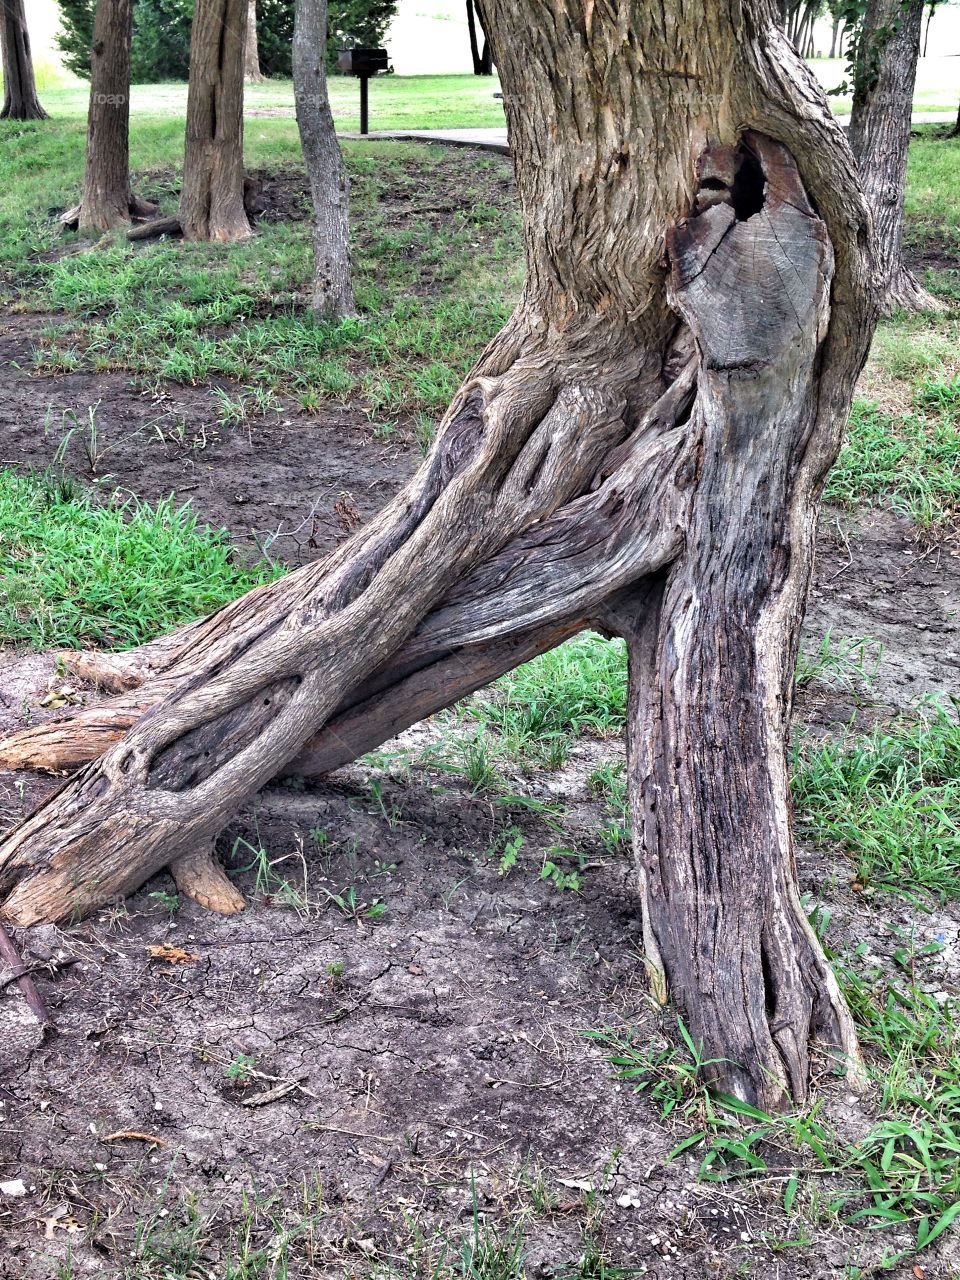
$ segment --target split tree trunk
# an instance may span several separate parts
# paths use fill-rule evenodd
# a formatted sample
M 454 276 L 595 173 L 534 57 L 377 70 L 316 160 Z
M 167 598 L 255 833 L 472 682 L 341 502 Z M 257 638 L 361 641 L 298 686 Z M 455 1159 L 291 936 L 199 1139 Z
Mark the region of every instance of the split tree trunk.
M 335 132 L 328 94 L 326 69 L 327 21 L 327 0 L 296 0 L 292 57 L 297 122 L 310 185 L 313 213 L 313 272 L 312 309 L 316 319 L 339 319 L 355 313 L 349 253 L 349 184 Z
M 482 11 L 478 0 L 466 0 L 466 11 L 473 69 L 473 74 L 477 76 L 490 76 L 493 72 L 492 50 L 486 32 Z M 483 41 L 481 49 L 477 30 L 478 24 Z
M 245 50 L 244 79 L 249 83 L 262 83 L 265 78 L 262 73 L 259 58 L 256 13 L 256 0 L 248 0 L 248 9 L 247 32 Z
M 252 235 L 243 200 L 243 77 L 247 30 L 248 0 L 197 0 L 192 27 L 183 180 L 179 212 L 180 225 L 185 239 L 235 241 Z
M 785 745 L 793 667 L 813 553 L 818 502 L 874 325 L 868 218 L 848 148 L 817 84 L 778 27 L 766 0 L 715 0 L 660 8 L 636 2 L 614 13 L 584 0 L 559 9 L 540 0 L 492 0 L 491 16 L 524 221 L 528 276 L 519 307 L 457 393 L 423 468 L 379 516 L 320 564 L 307 566 L 130 657 L 103 661 L 106 677 L 127 687 L 111 702 L 6 742 L 5 759 L 88 758 L 79 773 L 0 845 L 2 913 L 16 923 L 67 917 L 132 890 L 166 864 L 208 902 L 229 888 L 209 857 L 215 839 L 240 804 L 283 769 L 327 770 L 589 623 L 627 638 L 630 654 L 629 769 L 647 956 L 655 991 L 671 994 L 702 1052 L 712 1084 L 769 1107 L 807 1093 L 811 1044 L 858 1063 L 850 1017 L 798 901 L 790 835 Z
M 48 118 L 40 103 L 37 94 L 32 56 L 23 0 L 3 0 L 0 10 L 0 46 L 2 53 L 4 96 L 0 118 L 16 120 L 32 120 Z
M 81 204 L 62 216 L 65 226 L 78 225 L 81 231 L 107 231 L 130 222 L 132 217 L 147 217 L 157 206 L 135 197 L 131 189 L 129 169 L 129 125 L 130 55 L 132 32 L 133 0 L 98 0 L 95 14 L 91 55 L 91 90 L 88 117 L 86 163 Z
M 920 284 L 903 260 L 904 199 L 914 93 L 924 0 L 867 0 L 855 71 L 855 86 L 849 133 L 850 144 L 859 165 L 864 192 L 874 220 L 876 258 L 882 281 L 884 310 L 891 311 L 898 307 L 912 311 L 941 308 L 941 304 Z

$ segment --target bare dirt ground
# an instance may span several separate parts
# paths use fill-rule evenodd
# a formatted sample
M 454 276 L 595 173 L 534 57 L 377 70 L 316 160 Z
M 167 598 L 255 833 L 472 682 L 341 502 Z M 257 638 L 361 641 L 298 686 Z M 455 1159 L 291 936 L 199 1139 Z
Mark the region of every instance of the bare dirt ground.
M 58 1028 L 43 1040 L 12 984 L 0 990 L 0 1183 L 22 1181 L 26 1194 L 0 1197 L 0 1277 L 11 1280 L 75 1277 L 432 1276 L 446 1239 L 448 1264 L 476 1230 L 505 1233 L 523 1219 L 529 1277 L 644 1275 L 689 1280 L 718 1276 L 847 1278 L 850 1264 L 870 1266 L 905 1237 L 825 1224 L 812 1247 L 785 1247 L 799 1228 L 782 1209 L 785 1172 L 750 1188 L 696 1182 L 697 1153 L 666 1159 L 687 1129 L 610 1074 L 602 1048 L 582 1033 L 609 1027 L 644 1044 L 664 1042 L 665 1017 L 648 999 L 639 952 L 639 918 L 628 856 L 610 857 L 596 837 L 603 815 L 584 778 L 599 759 L 620 757 L 621 742 L 580 739 L 563 771 L 508 779 L 515 795 L 539 796 L 565 808 L 563 838 L 589 854 L 580 893 L 560 892 L 536 877 L 556 831 L 522 801 L 473 795 L 464 780 L 427 765 L 344 769 L 319 785 L 269 788 L 224 835 L 220 848 L 251 904 L 241 916 L 220 920 L 185 902 L 174 914 L 158 896 L 174 889 L 163 875 L 130 900 L 69 929 L 37 928 L 20 939 Z M 291 561 L 321 553 L 342 531 L 336 503 L 347 493 L 366 517 L 392 493 L 419 458 L 413 445 L 379 443 L 362 415 L 284 410 L 265 421 L 221 430 L 209 392 L 173 387 L 148 395 L 120 375 L 35 378 L 26 371 L 35 321 L 8 317 L 0 325 L 0 461 L 39 468 L 51 462 L 59 437 L 42 429 L 51 405 L 81 412 L 98 400 L 104 474 L 115 484 L 152 501 L 175 490 L 252 555 L 265 531 L 300 529 L 275 551 Z M 960 694 L 960 564 L 956 543 L 920 544 L 907 524 L 885 514 L 825 513 L 808 635 L 871 636 L 885 646 L 871 715 L 909 706 L 929 690 Z M 921 914 L 892 899 L 873 907 L 853 894 L 844 860 L 800 850 L 801 885 L 833 910 L 832 940 L 865 939 L 879 957 L 890 952 L 889 920 L 949 941 L 939 961 L 946 989 L 960 986 L 960 911 Z M 53 669 L 51 659 L 0 656 L 0 728 L 34 714 Z M 875 1100 L 858 1098 L 823 1075 L 827 1109 L 850 1137 L 867 1130 Z M 846 723 L 858 709 L 853 698 L 812 685 L 798 712 L 813 727 Z M 13 824 L 56 780 L 6 775 L 0 790 L 0 829 Z M 949 1277 L 960 1267 L 957 1245 L 947 1235 L 923 1261 L 924 1277 Z M 504 877 L 491 851 L 511 825 L 526 836 L 517 867 Z M 201 443 L 181 444 L 163 429 L 179 417 Z M 251 845 L 275 863 L 268 881 L 252 864 Z M 437 735 L 429 725 L 405 736 L 413 750 Z M 365 915 L 375 898 L 389 908 L 377 921 Z M 596 1248 L 608 1269 L 584 1270 Z M 83 474 L 83 457 L 70 452 L 66 465 Z M 261 1260 L 240 1270 L 244 1247 Z

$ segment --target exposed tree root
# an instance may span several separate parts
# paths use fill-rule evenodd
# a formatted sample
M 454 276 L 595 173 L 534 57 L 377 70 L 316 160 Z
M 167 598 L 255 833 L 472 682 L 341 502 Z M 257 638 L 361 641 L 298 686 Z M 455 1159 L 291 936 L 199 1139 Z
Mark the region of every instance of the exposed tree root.
M 158 207 L 155 203 L 143 199 L 131 193 L 126 209 L 117 209 L 113 216 L 98 221 L 94 229 L 102 231 L 108 231 L 130 223 L 152 218 Z M 83 215 L 83 204 L 78 204 L 63 212 L 58 219 L 64 231 L 75 231 L 80 227 Z M 131 233 L 131 238 L 137 238 Z
M 179 892 L 205 908 L 221 914 L 234 914 L 245 909 L 246 901 L 226 875 L 211 848 L 186 853 L 175 859 L 168 866 Z

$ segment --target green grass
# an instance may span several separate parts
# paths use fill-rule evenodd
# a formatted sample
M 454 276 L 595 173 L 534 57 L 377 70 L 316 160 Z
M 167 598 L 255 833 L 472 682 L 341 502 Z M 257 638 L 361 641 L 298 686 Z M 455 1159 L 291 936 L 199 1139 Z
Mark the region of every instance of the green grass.
M 239 562 L 222 534 L 200 524 L 189 508 L 163 502 L 154 507 L 133 501 L 102 501 L 70 481 L 49 476 L 24 476 L 0 469 L 0 640 L 39 649 L 99 644 L 120 648 L 138 644 L 217 608 L 276 573 L 268 567 L 249 569 Z
M 431 152 L 414 144 L 348 144 L 345 149 L 352 182 L 354 285 L 362 317 L 339 325 L 316 325 L 308 312 L 311 248 L 308 222 L 262 222 L 254 239 L 239 247 L 159 242 L 135 246 L 116 236 L 91 252 L 67 253 L 48 212 L 74 201 L 81 181 L 83 139 L 81 122 L 22 126 L 0 159 L 0 175 L 18 186 L 18 196 L 0 195 L 0 292 L 9 303 L 57 316 L 44 328 L 35 359 L 39 371 L 118 370 L 190 384 L 225 378 L 292 392 L 310 409 L 328 399 L 359 402 L 369 413 L 384 416 L 441 412 L 487 340 L 503 325 L 520 290 L 519 218 L 512 203 L 491 202 L 506 173 L 502 161 L 494 157 Z M 146 120 L 136 130 L 133 163 L 141 169 L 137 187 L 174 209 L 181 126 L 174 120 Z M 294 122 L 270 119 L 247 136 L 247 164 L 274 171 L 300 163 Z
M 855 400 L 848 426 L 846 442 L 827 482 L 826 499 L 850 506 L 883 502 L 924 529 L 955 522 L 960 514 L 960 422 L 955 411 L 960 404 L 960 381 L 934 377 L 920 384 L 915 401 L 917 408 L 908 413 L 892 414 L 865 400 Z
M 867 891 L 878 888 L 910 897 L 927 894 L 944 900 L 960 898 L 960 706 L 955 700 L 951 708 L 934 702 L 921 707 L 917 715 L 851 740 L 830 738 L 817 742 L 802 738 L 795 749 L 793 788 L 801 835 L 822 846 L 839 848 L 850 856 L 857 886 Z

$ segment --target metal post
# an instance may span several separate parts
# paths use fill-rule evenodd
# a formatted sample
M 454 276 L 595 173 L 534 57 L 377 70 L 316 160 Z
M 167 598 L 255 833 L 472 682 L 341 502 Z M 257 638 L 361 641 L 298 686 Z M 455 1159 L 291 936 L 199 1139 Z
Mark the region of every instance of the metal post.
M 369 76 L 361 74 L 360 79 L 360 134 L 364 135 L 368 134 L 368 90 Z

